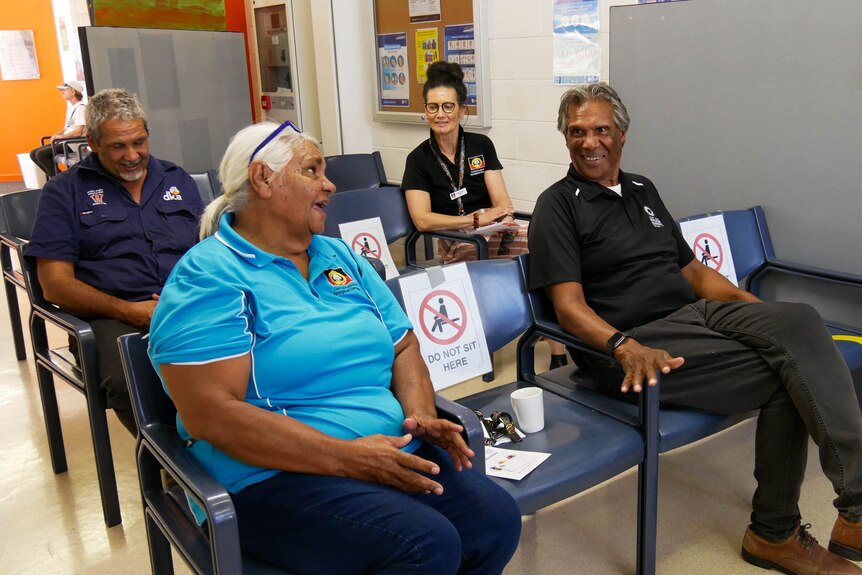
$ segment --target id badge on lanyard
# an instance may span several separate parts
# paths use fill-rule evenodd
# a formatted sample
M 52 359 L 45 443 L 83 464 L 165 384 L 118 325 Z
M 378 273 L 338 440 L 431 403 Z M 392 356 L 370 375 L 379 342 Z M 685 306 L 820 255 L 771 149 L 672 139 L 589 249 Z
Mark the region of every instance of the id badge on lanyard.
M 451 200 L 455 201 L 468 193 L 466 189 L 467 188 L 461 188 L 453 192 L 449 196 Z

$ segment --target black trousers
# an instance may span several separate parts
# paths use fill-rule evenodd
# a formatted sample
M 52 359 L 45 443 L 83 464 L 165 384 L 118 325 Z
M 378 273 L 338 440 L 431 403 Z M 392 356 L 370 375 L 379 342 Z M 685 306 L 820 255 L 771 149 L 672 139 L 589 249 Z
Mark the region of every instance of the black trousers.
M 56 176 L 57 170 L 54 161 L 54 156 L 51 144 L 39 147 L 30 152 L 30 157 L 35 164 L 50 178 Z
M 117 340 L 119 336 L 131 333 L 143 333 L 140 329 L 113 319 L 95 319 L 87 320 L 93 330 L 96 348 L 98 375 L 100 386 L 106 393 L 107 407 L 113 409 L 118 418 L 133 436 L 137 437 L 137 428 L 120 356 Z M 74 339 L 70 337 L 70 349 L 78 357 Z
M 686 360 L 683 366 L 662 378 L 660 397 L 663 405 L 684 407 L 719 414 L 733 414 L 759 409 L 755 445 L 755 476 L 758 485 L 753 498 L 752 527 L 762 536 L 776 542 L 789 536 L 801 520 L 798 503 L 807 460 L 807 439 L 811 436 L 819 448 L 821 467 L 837 493 L 834 503 L 839 512 L 853 518 L 862 515 L 862 416 L 850 372 L 817 311 L 803 303 L 728 303 L 700 300 L 666 317 L 628 331 L 640 344 L 663 349 Z M 593 365 L 595 383 L 603 392 L 636 401 L 634 394 L 620 394 L 619 387 L 622 377 L 620 370 L 607 364 Z

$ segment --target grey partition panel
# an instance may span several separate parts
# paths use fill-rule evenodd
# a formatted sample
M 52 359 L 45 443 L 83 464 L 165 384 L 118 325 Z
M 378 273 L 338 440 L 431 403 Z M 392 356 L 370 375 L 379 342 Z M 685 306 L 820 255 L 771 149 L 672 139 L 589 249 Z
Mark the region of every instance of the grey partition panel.
M 127 88 L 137 93 L 148 114 L 151 152 L 156 156 L 176 163 L 190 172 L 200 172 L 217 167 L 231 135 L 252 122 L 244 35 L 233 32 L 97 27 L 79 28 L 89 93 L 111 87 Z
M 765 209 L 778 257 L 862 274 L 862 51 L 862 2 L 853 0 L 690 0 L 612 8 L 610 22 L 610 83 L 618 89 L 632 117 L 623 158 L 623 169 L 652 177 L 675 216 L 717 209 L 745 208 L 760 203 Z

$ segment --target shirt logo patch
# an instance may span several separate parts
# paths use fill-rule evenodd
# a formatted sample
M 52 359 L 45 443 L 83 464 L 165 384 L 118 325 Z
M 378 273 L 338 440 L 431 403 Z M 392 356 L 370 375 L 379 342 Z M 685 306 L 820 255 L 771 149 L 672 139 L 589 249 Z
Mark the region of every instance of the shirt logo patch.
M 94 206 L 97 205 L 106 205 L 104 201 L 103 202 L 104 192 L 102 188 L 97 190 L 91 190 L 87 192 L 87 194 L 91 200 Z
M 344 286 L 349 284 L 354 280 L 341 268 L 332 268 L 332 269 L 323 270 L 330 284 L 334 286 Z
M 483 155 L 479 155 L 468 159 L 470 167 L 470 175 L 475 175 L 483 173 L 485 169 L 485 161 Z
M 164 193 L 163 199 L 167 201 L 180 201 L 183 199 L 180 192 L 176 186 L 172 186 L 172 187 Z
M 644 206 L 644 210 L 648 215 L 653 226 L 657 228 L 661 228 L 664 227 L 661 221 L 655 214 L 653 210 L 647 206 Z

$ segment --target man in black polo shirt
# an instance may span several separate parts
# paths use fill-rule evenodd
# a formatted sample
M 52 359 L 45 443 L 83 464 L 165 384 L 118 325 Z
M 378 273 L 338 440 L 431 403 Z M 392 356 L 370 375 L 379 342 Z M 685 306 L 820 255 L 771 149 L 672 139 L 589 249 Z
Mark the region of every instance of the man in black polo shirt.
M 859 567 L 839 556 L 862 561 L 862 421 L 850 373 L 817 312 L 805 304 L 764 303 L 696 260 L 650 179 L 619 170 L 630 117 L 615 91 L 604 83 L 574 88 L 562 96 L 557 127 L 564 134 L 572 162 L 567 176 L 547 189 L 538 199 L 528 234 L 531 251 L 530 289 L 545 289 L 552 300 L 561 325 L 589 345 L 613 355 L 617 362 L 577 357 L 578 365 L 591 370 L 601 391 L 623 397 L 629 390 L 640 391 L 644 382 L 654 385 L 662 372 L 661 398 L 663 403 L 723 414 L 760 410 L 755 447 L 755 474 L 758 484 L 752 503 L 751 523 L 743 538 L 742 555 L 747 562 L 796 574 L 862 573 Z M 805 469 L 809 434 L 819 446 L 822 467 L 838 495 L 834 502 L 838 512 L 828 551 L 818 545 L 802 525 L 798 502 Z
M 137 97 L 126 89 L 107 89 L 90 98 L 86 120 L 88 140 L 93 152 L 89 157 L 52 180 L 43 190 L 31 240 L 25 251 L 27 257 L 35 259 L 40 283 L 46 299 L 66 310 L 88 320 L 95 335 L 100 383 L 106 393 L 108 405 L 132 434 L 136 434 L 136 427 L 116 342 L 118 335 L 148 330 L 151 316 L 164 283 L 176 262 L 196 241 L 198 219 L 204 208 L 195 183 L 183 169 L 149 154 L 147 117 Z

